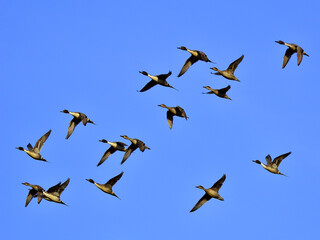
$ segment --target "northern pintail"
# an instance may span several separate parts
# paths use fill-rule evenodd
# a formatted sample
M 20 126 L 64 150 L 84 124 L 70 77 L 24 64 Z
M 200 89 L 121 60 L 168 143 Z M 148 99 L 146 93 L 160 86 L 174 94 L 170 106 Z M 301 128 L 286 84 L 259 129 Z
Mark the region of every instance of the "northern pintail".
M 225 98 L 231 100 L 233 100 L 226 94 L 227 92 L 231 87 L 229 84 L 227 87 L 220 89 L 213 89 L 209 86 L 202 87 L 208 90 L 210 91 L 202 94 L 214 94 L 218 96 L 218 97 Z
M 33 198 L 37 197 L 38 199 L 38 204 L 40 203 L 42 199 L 44 199 L 48 201 L 52 201 L 58 203 L 67 205 L 60 200 L 60 195 L 68 185 L 70 181 L 69 177 L 62 185 L 61 182 L 60 182 L 46 191 L 40 186 L 38 185 L 33 185 L 26 182 L 21 184 L 31 187 L 33 189 L 29 189 L 29 192 L 26 199 L 25 208 L 29 204 L 32 199 Z
M 106 150 L 101 159 L 97 165 L 98 166 L 102 164 L 109 156 L 118 150 L 119 151 L 126 151 L 125 145 L 126 146 L 128 145 L 122 142 L 110 142 L 104 139 L 101 140 L 98 140 L 101 142 L 110 144 L 112 146 L 107 150 Z
M 44 198 L 45 200 L 55 202 L 60 204 L 67 205 L 62 200 L 61 202 L 60 196 L 65 189 L 68 185 L 70 181 L 70 178 L 68 178 L 62 185 L 60 181 L 58 184 L 57 184 L 51 187 L 46 191 L 42 191 L 40 195 L 40 197 Z
M 146 146 L 144 142 L 138 139 L 129 138 L 127 135 L 121 135 L 121 137 L 130 141 L 131 141 L 132 144 L 128 147 L 122 160 L 121 163 L 122 164 L 128 159 L 132 152 L 134 152 L 138 147 L 140 150 L 140 151 L 144 152 L 145 149 L 149 149 L 150 151 L 150 148 Z
M 73 118 L 70 122 L 67 133 L 66 139 L 68 139 L 70 137 L 74 130 L 77 125 L 82 121 L 82 122 L 85 127 L 87 123 L 95 124 L 94 122 L 89 119 L 86 115 L 80 112 L 71 112 L 67 110 L 64 110 L 60 112 L 67 113 L 73 116 Z
M 287 175 L 282 174 L 278 169 L 279 166 L 283 159 L 287 157 L 287 156 L 291 154 L 291 152 L 289 152 L 284 154 L 283 154 L 277 157 L 272 161 L 272 159 L 270 155 L 267 155 L 265 159 L 266 159 L 267 164 L 266 165 L 262 163 L 258 160 L 254 160 L 252 161 L 258 164 L 263 165 L 261 166 L 270 172 L 276 174 L 278 174 L 286 176 Z
M 181 70 L 178 76 L 179 77 L 183 75 L 190 67 L 192 65 L 199 60 L 206 62 L 212 62 L 212 61 L 208 59 L 207 55 L 203 52 L 198 50 L 192 50 L 185 48 L 187 47 L 182 46 L 177 48 L 186 51 L 188 51 L 191 55 L 186 61 Z
M 214 198 L 224 201 L 224 200 L 219 194 L 219 190 L 224 182 L 226 178 L 226 176 L 225 174 L 210 188 L 206 189 L 202 186 L 201 185 L 196 187 L 197 188 L 202 189 L 206 192 L 202 198 L 201 198 L 191 210 L 190 212 L 194 212 L 195 211 L 212 198 Z
M 22 147 L 17 147 L 17 149 L 25 152 L 31 157 L 37 160 L 39 160 L 47 162 L 47 160 L 46 160 L 41 156 L 40 152 L 43 146 L 43 145 L 49 136 L 51 132 L 51 130 L 50 130 L 40 138 L 36 143 L 34 147 L 29 143 L 27 146 L 28 150 L 27 150 Z
M 209 68 L 218 72 L 214 73 L 211 73 L 217 75 L 221 75 L 226 78 L 230 80 L 240 81 L 236 76 L 235 78 L 234 73 L 240 62 L 243 60 L 244 56 L 243 54 L 242 56 L 230 64 L 227 69 L 222 71 L 215 67 Z
M 21 184 L 31 187 L 31 190 L 30 188 L 26 199 L 25 206 L 26 208 L 32 199 L 37 197 L 38 199 L 38 203 L 40 203 L 42 199 L 41 196 L 42 195 L 37 193 L 41 192 L 40 193 L 45 190 L 40 186 L 38 185 L 34 185 L 27 183 L 29 182 L 25 182 Z
M 173 123 L 173 116 L 176 116 L 185 118 L 187 120 L 188 118 L 186 114 L 184 109 L 179 106 L 173 107 L 169 107 L 164 104 L 160 104 L 162 105 L 157 105 L 159 106 L 168 109 L 167 114 L 167 121 L 170 129 L 172 129 Z
M 101 190 L 104 192 L 114 196 L 120 199 L 113 191 L 112 187 L 115 185 L 118 180 L 122 177 L 123 173 L 122 171 L 120 174 L 114 177 L 107 182 L 108 183 L 102 184 L 96 183 L 94 180 L 90 179 L 85 179 L 96 186 Z
M 172 73 L 170 70 L 167 74 L 155 75 L 151 75 L 149 74 L 145 71 L 139 71 L 139 73 L 140 73 L 151 78 L 151 82 L 150 80 L 140 91 L 141 92 L 147 91 L 148 90 L 154 86 L 158 84 L 163 86 L 172 88 L 176 90 L 178 90 L 177 89 L 171 86 L 166 80 Z
M 290 59 L 292 55 L 292 54 L 297 53 L 297 65 L 299 66 L 302 60 L 304 54 L 305 55 L 309 57 L 309 56 L 301 47 L 295 44 L 291 43 L 287 43 L 280 40 L 278 41 L 274 41 L 279 44 L 287 46 L 288 48 L 285 53 L 283 60 L 282 68 L 286 68 L 285 67 Z

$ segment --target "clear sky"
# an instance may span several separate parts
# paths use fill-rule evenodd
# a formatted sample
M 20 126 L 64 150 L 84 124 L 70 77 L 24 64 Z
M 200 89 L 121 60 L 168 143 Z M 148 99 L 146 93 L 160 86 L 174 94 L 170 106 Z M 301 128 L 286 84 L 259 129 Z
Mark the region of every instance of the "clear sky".
M 319 174 L 320 164 L 318 155 L 320 123 L 319 104 L 319 16 L 320 4 L 317 0 L 305 1 L 138 1 L 1 1 L 0 16 L 1 113 L 2 163 L 0 174 L 2 194 L 1 201 L 0 227 L 4 239 L 32 239 L 39 237 L 43 239 L 162 239 L 316 239 L 319 235 Z M 103 138 L 112 141 L 128 142 L 119 137 L 124 134 L 142 140 L 152 149 L 144 152 L 137 151 L 121 166 L 122 152 L 117 152 L 100 166 L 96 166 L 108 145 L 97 141 Z M 40 185 L 46 189 L 70 177 L 71 182 L 60 197 L 68 206 L 45 201 L 38 205 L 34 199 L 27 208 L 23 207 L 29 189 L 22 182 Z M 194 212 L 189 212 L 205 192 L 196 185 L 210 186 L 224 174 L 228 177 L 219 191 L 225 202 L 213 199 Z M 286 47 L 275 43 L 275 39 L 298 44 L 309 54 L 298 68 L 294 54 L 285 69 L 281 68 Z M 51 163 L 36 161 L 14 147 L 35 143 L 49 129 L 53 130 L 40 153 Z M 180 46 L 203 51 L 215 63 L 196 62 L 181 78 L 176 77 L 190 54 L 176 48 Z M 78 125 L 70 139 L 65 139 L 71 116 L 59 112 L 64 109 L 83 112 L 98 125 Z M 292 151 L 279 167 L 286 177 L 270 173 L 251 161 L 258 159 L 264 162 L 267 153 L 273 157 Z M 157 86 L 144 93 L 137 92 L 151 79 L 140 74 L 142 70 L 155 75 L 173 71 L 167 81 L 178 90 Z M 243 54 L 244 58 L 235 73 L 240 83 L 210 74 L 212 66 L 224 69 Z M 121 200 L 104 193 L 84 179 L 91 178 L 102 184 L 122 171 L 124 175 L 113 188 Z M 169 106 L 179 105 L 185 109 L 189 119 L 175 118 L 172 131 L 168 127 L 165 109 L 156 106 L 163 103 Z M 232 101 L 215 96 L 202 94 L 206 85 L 216 88 L 231 87 L 228 93 Z

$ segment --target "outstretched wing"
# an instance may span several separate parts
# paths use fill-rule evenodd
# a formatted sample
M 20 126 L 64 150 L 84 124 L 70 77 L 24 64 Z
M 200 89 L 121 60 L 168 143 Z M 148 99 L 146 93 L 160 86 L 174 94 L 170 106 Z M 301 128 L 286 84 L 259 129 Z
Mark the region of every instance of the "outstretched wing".
M 211 195 L 210 197 L 206 192 L 204 195 L 196 204 L 191 210 L 190 212 L 193 212 L 197 210 L 198 209 L 209 200 L 211 199 Z
M 190 67 L 192 65 L 199 60 L 198 59 L 198 58 L 192 55 L 186 60 L 186 61 L 181 70 L 178 76 L 179 77 L 183 75 Z
M 25 207 L 29 206 L 28 205 L 34 196 L 35 197 L 37 195 L 37 191 L 34 189 L 30 189 L 27 196 L 25 204 Z
M 50 194 L 57 193 L 58 193 L 58 191 L 61 185 L 61 182 L 59 182 L 59 183 L 51 187 L 47 190 L 47 193 L 52 193 Z
M 146 84 L 140 91 L 141 92 L 147 91 L 148 90 L 154 86 L 157 85 L 157 82 L 153 80 L 152 80 Z
M 170 111 L 168 109 L 167 114 L 167 121 L 170 129 L 172 129 L 173 123 L 173 118 L 174 114 Z
M 267 165 L 271 165 L 272 161 L 272 159 L 270 155 L 267 155 L 265 158 L 265 159 L 267 163 Z
M 302 60 L 303 56 L 303 49 L 301 47 L 297 46 L 297 65 L 299 66 Z
M 58 191 L 59 197 L 68 185 L 70 181 L 70 178 L 69 178 L 62 184 L 61 185 L 58 190 Z
M 217 90 L 220 91 L 218 92 L 222 94 L 226 94 L 226 92 L 232 87 L 229 85 L 227 87 Z
M 40 138 L 36 143 L 34 149 L 34 151 L 40 153 L 41 150 L 45 141 L 46 141 L 49 136 L 51 132 L 51 130 L 50 130 Z
M 161 74 L 157 76 L 159 80 L 160 79 L 166 80 L 172 73 L 171 71 L 170 71 L 166 74 Z
M 122 165 L 127 159 L 128 159 L 132 152 L 136 150 L 138 147 L 137 145 L 133 144 L 131 144 L 127 149 L 121 162 Z
M 227 70 L 233 71 L 231 72 L 234 73 L 234 72 L 238 66 L 241 61 L 243 60 L 244 56 L 243 54 L 242 56 L 230 64 Z
M 294 52 L 291 48 L 288 48 L 285 53 L 283 60 L 283 63 L 282 68 L 286 68 L 285 67 L 290 59 L 291 57 Z
M 33 148 L 31 144 L 29 143 L 27 146 L 28 150 L 32 150 Z
M 108 157 L 116 151 L 116 148 L 115 148 L 111 146 L 103 155 L 101 159 L 97 165 L 98 166 L 102 164 Z
M 66 139 L 68 139 L 70 137 L 74 130 L 76 126 L 80 123 L 81 119 L 79 118 L 75 118 L 75 117 L 70 121 L 70 125 L 69 123 Z
M 112 186 L 121 178 L 124 172 L 121 172 L 120 174 L 109 180 L 106 184 L 110 184 Z
M 225 174 L 210 188 L 218 192 L 221 187 L 223 184 L 226 178 L 226 175 Z
M 283 159 L 287 157 L 287 156 L 291 154 L 291 152 L 289 152 L 284 154 L 283 154 L 277 157 L 273 160 L 273 163 L 277 165 L 278 166 L 279 166 Z

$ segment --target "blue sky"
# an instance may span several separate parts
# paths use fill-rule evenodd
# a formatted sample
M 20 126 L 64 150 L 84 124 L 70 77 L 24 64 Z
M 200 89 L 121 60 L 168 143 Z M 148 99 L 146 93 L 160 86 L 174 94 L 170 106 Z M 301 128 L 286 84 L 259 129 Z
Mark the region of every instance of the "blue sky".
M 319 161 L 317 151 L 319 144 L 319 81 L 316 75 L 319 61 L 319 1 L 275 1 L 261 2 L 245 0 L 241 1 L 120 1 L 116 2 L 96 1 L 60 1 L 56 2 L 30 1 L 2 1 L 0 11 L 1 85 L 3 165 L 0 170 L 3 194 L 1 201 L 1 229 L 6 239 L 29 239 L 40 236 L 49 240 L 57 237 L 76 239 L 112 238 L 123 239 L 200 239 L 210 236 L 226 239 L 302 239 L 314 239 L 318 236 L 319 204 Z M 121 166 L 122 153 L 117 152 L 99 167 L 95 167 L 108 146 L 97 140 L 104 138 L 110 141 L 123 141 L 122 134 L 143 140 L 152 150 L 143 152 L 137 151 Z M 26 209 L 24 205 L 28 190 L 21 183 L 25 181 L 48 188 L 70 177 L 72 181 L 60 197 L 69 207 L 45 201 L 38 205 L 34 199 Z M 225 202 L 212 199 L 195 212 L 188 213 L 204 193 L 196 185 L 210 186 L 225 173 L 227 178 L 220 191 Z M 52 132 L 42 150 L 42 154 L 50 163 L 36 161 L 14 148 L 36 142 L 50 128 Z M 183 45 L 189 48 L 204 51 L 215 64 L 196 62 L 182 77 L 176 78 L 189 54 L 176 48 Z M 298 68 L 295 54 L 283 70 L 281 66 L 286 47 L 274 43 L 275 39 L 298 44 L 309 54 Z M 256 159 L 263 160 L 268 153 L 274 157 L 290 151 L 291 155 L 282 162 L 280 169 L 288 178 L 270 173 L 251 161 Z M 155 75 L 173 71 L 167 81 L 180 91 L 157 86 L 144 93 L 137 92 L 150 80 L 138 72 L 143 70 Z M 79 125 L 69 139 L 65 139 L 71 116 L 58 112 L 64 109 L 83 112 L 98 125 Z M 244 58 L 235 73 L 241 82 L 230 81 L 222 77 L 210 74 L 212 66 L 224 69 L 243 54 Z M 102 184 L 122 171 L 124 175 L 113 188 L 120 200 L 104 193 L 85 180 L 91 178 Z M 182 106 L 190 119 L 175 118 L 172 131 L 167 124 L 165 110 L 156 105 Z M 203 95 L 203 86 L 222 88 L 230 84 L 231 101 L 211 95 Z

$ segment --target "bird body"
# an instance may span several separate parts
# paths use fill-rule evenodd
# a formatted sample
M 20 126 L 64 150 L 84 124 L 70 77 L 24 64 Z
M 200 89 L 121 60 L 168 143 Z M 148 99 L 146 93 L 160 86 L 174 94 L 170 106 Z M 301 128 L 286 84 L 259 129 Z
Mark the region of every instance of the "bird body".
M 304 54 L 305 55 L 309 57 L 309 56 L 301 47 L 295 44 L 291 43 L 287 43 L 280 40 L 279 41 L 275 41 L 276 43 L 287 46 L 288 48 L 285 53 L 283 60 L 282 68 L 286 68 L 285 67 L 293 54 L 296 53 L 297 53 L 297 65 L 299 66 L 302 60 Z
M 49 136 L 51 132 L 51 130 L 50 130 L 40 138 L 36 143 L 34 147 L 29 143 L 27 146 L 28 150 L 23 148 L 24 147 L 17 147 L 17 149 L 25 152 L 31 157 L 37 160 L 39 160 L 47 162 L 47 160 L 46 160 L 41 156 L 40 152 L 43 146 L 43 145 Z

